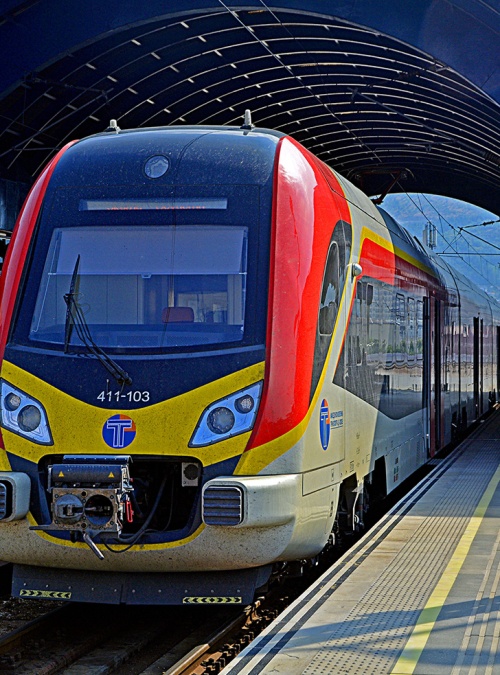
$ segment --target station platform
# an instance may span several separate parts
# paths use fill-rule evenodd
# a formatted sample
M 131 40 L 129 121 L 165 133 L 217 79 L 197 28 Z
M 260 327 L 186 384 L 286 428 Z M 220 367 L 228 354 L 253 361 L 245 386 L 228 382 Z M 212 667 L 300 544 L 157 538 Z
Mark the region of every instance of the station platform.
M 447 458 L 433 461 L 435 468 L 353 547 L 223 670 L 224 675 L 256 675 L 260 673 L 279 675 L 393 674 L 438 675 L 500 675 L 500 411 L 495 411 Z

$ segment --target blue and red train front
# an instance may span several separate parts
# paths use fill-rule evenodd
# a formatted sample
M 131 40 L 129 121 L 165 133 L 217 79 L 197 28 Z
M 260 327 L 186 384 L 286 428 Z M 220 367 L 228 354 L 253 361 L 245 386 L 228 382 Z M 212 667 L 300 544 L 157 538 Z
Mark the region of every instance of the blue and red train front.
M 20 595 L 114 602 L 179 602 L 214 596 L 245 603 L 269 575 L 273 561 L 314 555 L 326 542 L 325 515 L 317 504 L 305 520 L 298 517 L 303 497 L 301 436 L 310 405 L 317 299 L 305 344 L 279 334 L 303 312 L 304 293 L 318 294 L 321 280 L 305 278 L 293 290 L 275 265 L 277 249 L 290 253 L 289 267 L 294 277 L 301 253 L 294 249 L 304 227 L 278 236 L 277 210 L 300 213 L 311 206 L 292 202 L 316 173 L 293 143 L 277 134 L 234 130 L 176 128 L 101 134 L 70 145 L 55 158 L 36 183 L 21 214 L 4 273 L 1 383 L 2 421 L 0 543 L 3 559 L 15 562 L 15 592 Z M 151 598 L 150 586 L 138 581 L 153 576 L 160 597 Z M 326 258 L 330 231 L 319 248 Z M 100 589 L 96 597 L 85 592 L 89 585 Z M 303 157 L 290 173 L 293 154 Z M 275 197 L 284 183 L 281 207 Z M 286 307 L 284 320 L 277 300 Z

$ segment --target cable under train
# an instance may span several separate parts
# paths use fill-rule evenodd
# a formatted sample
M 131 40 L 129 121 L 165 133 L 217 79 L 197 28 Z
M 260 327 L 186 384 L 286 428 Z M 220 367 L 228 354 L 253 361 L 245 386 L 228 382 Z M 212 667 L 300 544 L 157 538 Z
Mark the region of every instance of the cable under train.
M 286 562 L 314 560 L 338 535 L 360 527 L 371 498 L 390 492 L 492 407 L 499 387 L 500 313 L 498 304 L 422 246 L 365 195 L 286 134 L 251 127 L 174 127 L 121 131 L 114 122 L 107 131 L 66 145 L 37 178 L 18 218 L 1 278 L 0 374 L 1 438 L 0 461 L 0 558 L 13 563 L 13 596 L 127 604 L 248 603 Z

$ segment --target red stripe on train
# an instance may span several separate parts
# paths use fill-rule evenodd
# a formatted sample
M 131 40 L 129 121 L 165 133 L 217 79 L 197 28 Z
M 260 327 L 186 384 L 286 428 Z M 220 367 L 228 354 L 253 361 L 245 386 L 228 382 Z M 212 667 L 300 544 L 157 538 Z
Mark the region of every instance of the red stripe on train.
M 12 316 L 27 253 L 30 246 L 34 229 L 50 178 L 61 156 L 76 140 L 63 147 L 42 172 L 32 187 L 20 212 L 7 253 L 5 262 L 0 280 L 0 362 L 3 358 Z
M 256 424 L 247 449 L 259 446 L 290 431 L 302 421 L 308 412 L 318 316 L 318 311 L 323 274 L 334 225 L 340 220 L 350 221 L 349 210 L 340 185 L 332 174 L 329 179 L 336 192 L 329 188 L 316 160 L 312 160 L 309 153 L 291 138 L 286 137 L 280 141 L 275 175 L 268 320 L 266 373 L 263 395 Z

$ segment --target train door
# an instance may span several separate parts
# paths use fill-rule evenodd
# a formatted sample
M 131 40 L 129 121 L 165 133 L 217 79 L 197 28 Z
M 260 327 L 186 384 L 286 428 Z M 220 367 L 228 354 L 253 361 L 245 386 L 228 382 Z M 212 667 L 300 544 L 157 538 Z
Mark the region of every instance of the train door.
M 473 322 L 473 380 L 474 400 L 475 418 L 477 419 L 483 414 L 483 365 L 484 361 L 483 350 L 483 334 L 484 336 L 483 320 L 478 317 L 474 317 Z
M 480 343 L 479 348 L 479 411 L 481 416 L 485 412 L 484 407 L 484 341 L 484 323 L 483 319 L 480 319 L 479 330 L 479 339 Z
M 442 438 L 442 424 L 441 420 L 442 414 L 441 351 L 441 302 L 433 297 L 424 298 L 424 360 L 423 409 L 426 416 L 424 427 L 428 442 L 428 453 L 431 458 L 441 446 Z

